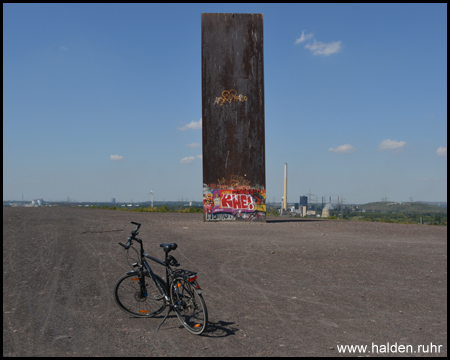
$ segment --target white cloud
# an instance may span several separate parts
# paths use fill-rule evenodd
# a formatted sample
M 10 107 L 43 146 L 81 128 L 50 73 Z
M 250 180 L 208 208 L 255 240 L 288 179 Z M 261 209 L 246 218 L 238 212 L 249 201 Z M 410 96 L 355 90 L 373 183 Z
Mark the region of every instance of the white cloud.
M 319 42 L 313 37 L 313 33 L 305 34 L 305 30 L 303 30 L 300 38 L 296 39 L 296 45 L 307 41 L 313 39 L 312 43 L 309 41 L 306 45 L 305 43 L 305 48 L 310 50 L 314 55 L 319 55 L 328 56 L 332 54 L 337 53 L 341 51 L 342 47 L 341 45 L 342 41 L 338 41 L 327 43 Z
M 64 51 L 68 51 L 68 49 L 66 47 L 62 46 L 59 48 Z
M 110 155 L 110 159 L 113 161 L 121 161 L 123 160 L 123 156 L 117 155 Z
M 393 150 L 398 150 L 402 148 L 406 145 L 406 142 L 404 141 L 399 141 L 387 139 L 387 140 L 382 141 L 378 147 L 378 151 Z
M 306 44 L 305 47 L 306 48 L 313 52 L 314 55 L 321 55 L 328 56 L 341 50 L 341 41 L 339 41 L 327 43 L 317 42 L 314 38 L 314 40 L 313 44 Z
M 196 122 L 197 121 L 191 121 L 190 123 L 180 127 L 178 127 L 178 130 L 185 131 L 191 129 L 201 129 L 202 127 L 202 119 L 200 119 L 200 120 Z
M 442 147 L 442 146 L 438 148 L 436 152 L 438 156 L 441 156 L 446 157 L 447 155 L 447 147 Z
M 197 155 L 197 158 L 202 159 L 202 155 Z
M 189 144 L 186 144 L 185 147 L 190 148 L 200 148 L 201 146 L 201 144 L 199 143 L 193 143 Z
M 195 157 L 193 156 L 188 156 L 190 157 L 186 157 L 181 160 L 180 159 L 180 163 L 187 164 L 192 163 L 195 159 Z
M 353 146 L 349 144 L 344 144 L 346 145 L 341 145 L 335 148 L 331 148 L 328 150 L 334 152 L 339 153 L 351 153 L 355 151 L 356 150 Z
M 313 33 L 310 33 L 305 35 L 304 33 L 305 31 L 303 30 L 300 38 L 296 40 L 296 44 L 298 44 L 310 39 L 313 37 Z

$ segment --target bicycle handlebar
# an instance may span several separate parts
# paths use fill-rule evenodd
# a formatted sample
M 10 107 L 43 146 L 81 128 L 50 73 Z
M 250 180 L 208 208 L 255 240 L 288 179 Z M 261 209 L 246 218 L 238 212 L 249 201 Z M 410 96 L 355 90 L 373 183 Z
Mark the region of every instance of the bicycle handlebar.
M 132 243 L 132 240 L 135 239 L 135 236 L 138 235 L 138 232 L 137 232 L 141 225 L 140 223 L 132 222 L 131 222 L 132 224 L 137 225 L 136 229 L 131 232 L 131 236 L 129 237 L 127 242 L 126 245 L 120 242 L 119 241 L 119 245 L 123 246 L 125 249 L 129 249 Z
M 137 227 L 135 231 L 136 231 L 140 228 L 141 224 L 140 223 L 132 222 L 134 221 L 130 222 L 135 225 L 137 225 Z

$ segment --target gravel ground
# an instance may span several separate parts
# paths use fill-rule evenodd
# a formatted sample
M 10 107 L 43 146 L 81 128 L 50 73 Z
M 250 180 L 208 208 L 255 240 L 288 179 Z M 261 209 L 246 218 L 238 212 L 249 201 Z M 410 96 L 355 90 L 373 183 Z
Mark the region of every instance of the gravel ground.
M 44 207 L 40 208 L 3 208 L 3 356 L 349 356 L 339 352 L 340 345 L 368 345 L 367 351 L 355 355 L 374 356 L 372 343 L 381 351 L 390 348 L 391 352 L 380 355 L 447 356 L 447 227 L 345 221 L 268 218 L 267 223 L 203 223 L 202 214 L 136 213 L 118 211 Z M 129 269 L 124 250 L 117 242 L 124 242 L 134 228 L 130 221 L 142 223 L 139 238 L 143 238 L 146 253 L 162 259 L 161 242 L 176 242 L 179 248 L 172 252 L 184 268 L 197 271 L 208 309 L 210 324 L 203 336 L 190 335 L 180 324 L 175 315 L 170 315 L 159 331 L 155 331 L 162 318 L 147 319 L 131 318 L 117 307 L 113 298 L 113 288 L 118 278 Z M 394 345 L 410 345 L 409 353 L 392 353 Z M 163 274 L 161 266 L 154 264 L 155 273 Z

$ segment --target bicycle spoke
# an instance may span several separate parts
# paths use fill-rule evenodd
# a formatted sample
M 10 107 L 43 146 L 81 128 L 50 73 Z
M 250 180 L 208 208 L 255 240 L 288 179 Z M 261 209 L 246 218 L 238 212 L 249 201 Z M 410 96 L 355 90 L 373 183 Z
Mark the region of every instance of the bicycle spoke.
M 153 281 L 147 274 L 145 278 L 146 285 L 145 286 L 146 292 L 142 294 L 139 281 L 131 281 L 136 278 L 136 275 L 125 275 L 116 283 L 114 294 L 116 302 L 121 309 L 131 315 L 139 317 L 152 317 L 163 311 L 166 306 L 164 296 L 159 296 L 160 293 Z M 161 285 L 163 289 L 165 287 Z
M 171 298 L 174 305 L 174 309 L 182 325 L 190 332 L 196 334 L 200 334 L 205 330 L 207 323 L 207 313 L 206 306 L 202 297 L 202 295 L 197 292 L 192 284 L 184 279 L 177 279 L 172 283 L 171 290 Z

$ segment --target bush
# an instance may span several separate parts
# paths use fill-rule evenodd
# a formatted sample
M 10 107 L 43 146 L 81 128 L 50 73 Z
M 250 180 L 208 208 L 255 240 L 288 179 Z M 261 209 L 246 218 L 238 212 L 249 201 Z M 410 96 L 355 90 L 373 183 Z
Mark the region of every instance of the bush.
M 173 212 L 173 209 L 168 207 L 165 204 L 161 206 L 158 210 L 158 212 Z
M 277 209 L 272 207 L 272 208 L 269 209 L 269 211 L 267 211 L 267 216 L 279 216 L 279 213 Z
M 178 212 L 187 213 L 202 213 L 203 211 L 203 209 L 201 208 L 196 208 L 191 206 L 188 208 L 184 208 L 183 210 L 179 210 Z

